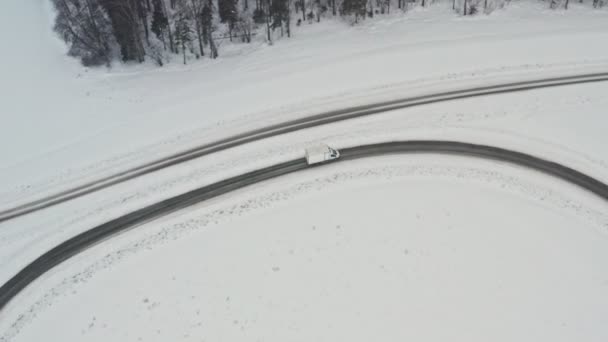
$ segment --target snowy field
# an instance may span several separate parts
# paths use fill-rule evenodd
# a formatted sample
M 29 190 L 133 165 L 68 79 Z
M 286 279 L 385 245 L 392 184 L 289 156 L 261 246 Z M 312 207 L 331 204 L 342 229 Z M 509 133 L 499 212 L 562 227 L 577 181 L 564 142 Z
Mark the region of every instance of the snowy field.
M 605 341 L 608 336 L 605 318 L 608 314 L 608 216 L 606 203 L 567 184 L 530 171 L 486 161 L 471 162 L 469 158 L 426 156 L 407 157 L 393 156 L 348 162 L 307 171 L 248 189 L 132 231 L 88 251 L 53 271 L 0 314 L 0 330 L 7 341 L 38 341 L 49 336 L 62 341 L 337 341 L 401 340 L 534 341 Z
M 195 62 L 185 67 L 176 63 L 160 70 L 152 65 L 117 67 L 113 69 L 85 69 L 64 56 L 65 48 L 49 29 L 52 18 L 45 0 L 7 0 L 0 25 L 7 44 L 20 53 L 2 54 L 0 90 L 3 95 L 3 124 L 0 128 L 0 180 L 0 208 L 6 208 L 104 175 L 238 132 L 293 117 L 351 105 L 356 101 L 368 103 L 378 98 L 407 96 L 413 94 L 461 87 L 477 79 L 482 83 L 495 80 L 549 75 L 560 71 L 607 70 L 608 11 L 595 11 L 575 3 L 569 11 L 549 11 L 543 2 L 513 2 L 505 9 L 486 16 L 465 18 L 455 15 L 446 3 L 387 18 L 368 20 L 356 28 L 335 20 L 294 28 L 294 40 L 282 39 L 270 47 L 261 42 L 221 47 L 222 59 Z M 11 34 L 13 18 L 27 18 L 29 25 L 23 25 L 27 40 Z
M 272 165 L 284 160 L 301 157 L 304 147 L 323 140 L 338 148 L 394 140 L 421 139 L 443 139 L 486 144 L 522 151 L 553 160 L 582 171 L 608 183 L 608 153 L 605 134 L 608 124 L 605 109 L 608 105 L 606 84 L 587 84 L 455 101 L 395 111 L 371 117 L 358 119 L 294 133 L 250 144 L 173 167 L 73 201 L 69 203 L 0 224 L 0 279 L 4 280 L 44 251 L 74 235 L 104 222 L 142 207 L 201 186 L 262 167 Z
M 511 339 L 603 341 L 608 333 L 601 319 L 607 314 L 608 271 L 608 212 L 604 201 L 567 183 L 517 167 L 469 158 L 412 155 L 365 159 L 308 171 L 249 188 L 141 227 L 70 260 L 36 283 L 0 314 L 0 330 L 9 341 L 33 341 L 50 334 L 61 340 L 96 341 L 109 337 L 124 341 L 201 340 L 283 340 L 289 336 L 297 340 L 367 339 L 382 330 L 387 337 L 438 340 L 445 336 L 468 340 Z M 591 84 L 479 98 L 398 111 L 279 137 L 182 165 L 76 201 L 69 205 L 34 214 L 2 225 L 0 271 L 4 280 L 41 252 L 89 227 L 168 196 L 291 156 L 300 156 L 303 147 L 316 140 L 344 146 L 396 139 L 439 138 L 485 143 L 525 151 L 559 161 L 607 181 L 608 155 L 605 146 L 605 87 Z
M 608 205 L 596 197 L 562 181 L 510 165 L 470 158 L 429 155 L 374 157 L 322 167 L 256 185 L 147 224 L 97 246 L 55 268 L 0 312 L 0 341 L 290 341 L 387 340 L 607 341 L 608 333 Z M 546 3 L 514 2 L 489 16 L 461 18 L 441 4 L 353 27 L 339 21 L 296 27 L 294 40 L 279 40 L 272 48 L 259 43 L 221 47 L 222 58 L 157 69 L 150 65 L 116 66 L 112 69 L 85 69 L 63 55 L 65 50 L 49 31 L 51 16 L 43 0 L 5 0 L 10 11 L 0 13 L 0 35 L 10 33 L 10 18 L 28 18 L 29 43 L 8 44 L 21 54 L 4 53 L 0 64 L 3 124 L 0 128 L 0 209 L 243 130 L 337 108 L 467 86 L 559 74 L 608 70 L 608 11 L 593 11 L 574 2 L 568 12 L 544 10 Z M 468 99 L 394 111 L 272 138 L 209 156 L 122 184 L 50 209 L 0 224 L 0 283 L 6 280 L 38 255 L 79 232 L 143 206 L 242 172 L 301 156 L 305 147 L 321 140 L 339 148 L 382 141 L 416 139 L 447 139 L 505 147 L 554 160 L 608 182 L 608 83 L 595 83 Z

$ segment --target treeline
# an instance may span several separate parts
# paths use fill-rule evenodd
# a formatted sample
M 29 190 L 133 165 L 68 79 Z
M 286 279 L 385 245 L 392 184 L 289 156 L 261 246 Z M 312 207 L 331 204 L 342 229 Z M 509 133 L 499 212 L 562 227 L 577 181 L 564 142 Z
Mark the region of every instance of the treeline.
M 175 55 L 181 56 L 183 63 L 187 62 L 188 56 L 217 58 L 220 53 L 218 47 L 223 40 L 251 43 L 253 35 L 262 34 L 270 44 L 277 35 L 291 37 L 291 26 L 322 21 L 322 18 L 339 16 L 348 18 L 355 23 L 364 18 L 391 13 L 396 10 L 405 11 L 415 6 L 429 6 L 434 0 L 52 0 L 57 10 L 55 29 L 69 45 L 69 54 L 81 59 L 84 65 L 110 65 L 113 60 L 120 60 L 127 62 L 143 62 L 147 59 L 151 59 L 161 66 Z M 511 0 L 451 0 L 453 10 L 461 15 L 472 15 L 480 13 L 488 13 Z M 569 0 L 546 0 L 551 8 L 568 8 Z M 591 0 L 594 8 L 602 7 L 608 0 Z

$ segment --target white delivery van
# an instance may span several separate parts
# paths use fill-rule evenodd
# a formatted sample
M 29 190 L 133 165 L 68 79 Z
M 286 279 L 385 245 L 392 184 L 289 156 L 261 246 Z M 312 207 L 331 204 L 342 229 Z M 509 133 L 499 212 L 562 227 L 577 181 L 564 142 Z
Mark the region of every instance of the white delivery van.
M 323 144 L 319 144 L 321 145 L 312 146 L 306 149 L 306 160 L 309 165 L 327 162 L 332 160 L 339 159 L 340 155 L 339 151 L 328 146 Z

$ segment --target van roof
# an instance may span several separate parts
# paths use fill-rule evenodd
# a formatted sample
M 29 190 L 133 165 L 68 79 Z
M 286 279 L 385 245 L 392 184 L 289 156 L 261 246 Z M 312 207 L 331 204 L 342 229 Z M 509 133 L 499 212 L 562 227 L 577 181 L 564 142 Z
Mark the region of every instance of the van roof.
M 311 146 L 307 148 L 306 149 L 307 153 L 323 153 L 329 150 L 329 146 L 328 146 L 324 144 L 319 144 Z

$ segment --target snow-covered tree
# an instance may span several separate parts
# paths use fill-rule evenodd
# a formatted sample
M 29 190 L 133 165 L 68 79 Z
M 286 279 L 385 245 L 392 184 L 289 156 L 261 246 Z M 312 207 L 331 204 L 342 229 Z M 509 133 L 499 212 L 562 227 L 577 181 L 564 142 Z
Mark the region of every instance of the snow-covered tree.
M 238 20 L 237 0 L 218 0 L 218 10 L 221 23 L 227 23 L 229 28 L 229 32 L 230 40 L 232 40 L 232 32 Z
M 218 52 L 217 47 L 213 38 L 213 32 L 215 31 L 214 18 L 213 16 L 214 10 L 213 2 L 211 0 L 207 0 L 202 10 L 201 16 L 201 20 L 203 36 L 203 41 L 205 45 L 209 44 L 210 50 L 210 57 L 214 59 L 218 57 Z
M 140 0 L 98 0 L 100 5 L 105 9 L 111 21 L 115 38 L 120 46 L 121 56 L 124 61 L 134 61 L 143 62 L 145 59 L 145 49 L 142 38 L 142 34 L 146 25 L 143 24 L 142 18 L 143 6 Z M 95 0 L 87 0 L 90 1 L 97 1 Z
M 70 46 L 69 50 L 69 54 L 80 58 L 85 65 L 91 65 L 110 64 L 112 57 L 112 52 L 115 42 L 109 18 L 104 10 L 97 1 L 89 0 L 52 0 L 58 12 L 54 28 Z
M 281 36 L 283 33 L 283 29 L 285 25 L 287 30 L 287 35 L 290 36 L 290 0 L 273 0 L 271 4 L 272 21 L 272 25 L 273 29 L 279 28 L 281 31 Z
M 180 14 L 182 15 L 178 15 L 175 21 L 175 39 L 176 43 L 180 48 L 183 55 L 183 63 L 187 65 L 187 57 L 186 59 L 187 51 L 187 46 L 193 41 L 192 34 L 191 24 L 189 20 L 186 15 Z
M 143 62 L 147 58 L 151 58 L 161 65 L 171 60 L 173 53 L 182 55 L 187 62 L 188 49 L 197 56 L 204 56 L 208 49 L 210 58 L 218 57 L 218 40 L 227 36 L 231 39 L 236 36 L 243 42 L 249 43 L 257 33 L 265 34 L 267 41 L 272 45 L 273 33 L 280 29 L 281 36 L 291 36 L 291 18 L 295 11 L 298 26 L 307 21 L 312 24 L 331 10 L 333 15 L 352 16 L 356 22 L 363 17 L 390 13 L 391 1 L 397 1 L 397 6 L 405 11 L 408 7 L 432 5 L 434 1 L 420 0 L 255 0 L 255 7 L 249 8 L 249 0 L 51 0 L 57 10 L 55 29 L 69 46 L 69 55 L 80 58 L 85 65 L 98 65 L 109 64 L 120 57 L 123 61 Z M 487 14 L 502 7 L 511 0 L 452 0 L 452 6 L 455 12 L 466 16 L 481 13 Z M 545 0 L 553 8 L 568 8 L 570 0 Z M 589 6 L 602 7 L 608 0 L 592 0 Z
M 152 17 L 151 30 L 156 36 L 163 44 L 166 49 L 166 36 L 170 35 L 170 31 L 169 20 L 164 7 L 162 0 L 154 0 L 154 6 Z M 171 43 L 171 50 L 173 50 L 172 41 Z
M 366 12 L 367 0 L 343 0 L 341 7 L 341 13 L 344 15 L 353 15 L 355 19 L 355 23 L 358 22 L 359 17 L 365 17 Z

